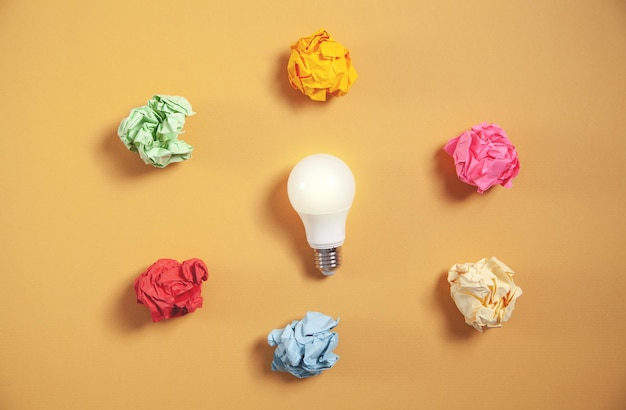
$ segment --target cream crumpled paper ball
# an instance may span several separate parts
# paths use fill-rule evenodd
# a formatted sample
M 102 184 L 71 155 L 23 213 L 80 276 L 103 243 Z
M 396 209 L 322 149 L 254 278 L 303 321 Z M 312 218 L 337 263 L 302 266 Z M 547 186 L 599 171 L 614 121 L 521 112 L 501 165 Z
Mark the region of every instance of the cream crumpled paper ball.
M 515 300 L 522 295 L 522 289 L 515 284 L 513 279 L 514 271 L 495 257 L 481 259 L 475 263 L 454 264 L 448 272 L 448 281 L 451 287 L 450 292 L 457 307 L 465 317 L 465 322 L 481 332 L 486 328 L 501 327 L 503 322 L 508 321 L 515 307 Z

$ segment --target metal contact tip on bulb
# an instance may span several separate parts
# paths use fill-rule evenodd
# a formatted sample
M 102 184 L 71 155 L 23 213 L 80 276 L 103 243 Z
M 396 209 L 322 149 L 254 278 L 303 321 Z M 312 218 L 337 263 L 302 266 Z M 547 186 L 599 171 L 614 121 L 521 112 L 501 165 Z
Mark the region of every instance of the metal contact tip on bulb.
M 342 256 L 341 247 L 335 247 L 337 248 L 321 249 L 314 249 L 315 267 L 320 270 L 323 275 L 329 276 L 334 275 L 337 269 L 341 266 L 342 262 Z

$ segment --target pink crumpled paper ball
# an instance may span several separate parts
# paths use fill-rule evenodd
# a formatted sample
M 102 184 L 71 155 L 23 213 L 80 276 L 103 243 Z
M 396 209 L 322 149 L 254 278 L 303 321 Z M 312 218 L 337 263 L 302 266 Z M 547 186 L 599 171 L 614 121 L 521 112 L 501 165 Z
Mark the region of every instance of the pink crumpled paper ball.
M 457 176 L 461 181 L 478 187 L 477 191 L 481 194 L 493 186 L 499 184 L 507 188 L 512 187 L 512 179 L 518 175 L 520 167 L 517 151 L 506 135 L 505 131 L 496 124 L 481 123 L 464 132 L 457 137 L 450 140 L 444 147 L 444 151 L 454 158 Z

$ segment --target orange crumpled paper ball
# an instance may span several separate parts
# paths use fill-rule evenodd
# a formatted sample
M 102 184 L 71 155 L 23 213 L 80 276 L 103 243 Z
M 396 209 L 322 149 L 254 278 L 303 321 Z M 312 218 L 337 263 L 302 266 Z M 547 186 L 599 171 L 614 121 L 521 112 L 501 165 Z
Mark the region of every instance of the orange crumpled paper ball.
M 327 93 L 336 96 L 342 96 L 346 94 L 359 75 L 354 68 L 347 48 L 333 40 L 326 30 L 320 29 L 311 36 L 301 38 L 291 46 L 291 53 L 287 67 L 289 79 L 291 86 L 316 101 L 326 101 Z

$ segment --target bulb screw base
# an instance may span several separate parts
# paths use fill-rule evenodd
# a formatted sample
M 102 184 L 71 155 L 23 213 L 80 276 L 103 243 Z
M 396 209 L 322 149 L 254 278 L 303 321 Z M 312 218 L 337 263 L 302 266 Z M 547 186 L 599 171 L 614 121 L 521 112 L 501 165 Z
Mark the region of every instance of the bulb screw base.
M 341 246 L 327 249 L 314 249 L 314 259 L 315 267 L 320 270 L 323 275 L 329 276 L 334 275 L 337 269 L 341 266 L 342 262 L 342 251 Z

